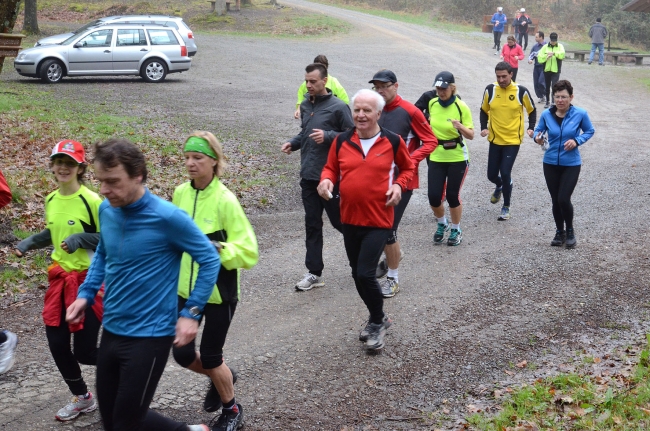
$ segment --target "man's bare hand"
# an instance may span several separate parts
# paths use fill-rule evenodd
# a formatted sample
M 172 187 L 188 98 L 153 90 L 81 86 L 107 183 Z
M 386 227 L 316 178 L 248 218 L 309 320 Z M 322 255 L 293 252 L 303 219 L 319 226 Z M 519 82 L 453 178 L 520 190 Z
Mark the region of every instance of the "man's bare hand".
M 488 134 L 488 130 L 486 129 L 482 129 L 480 133 L 481 137 L 486 137 Z
M 281 151 L 287 154 L 291 154 L 292 150 L 291 148 L 291 144 L 288 142 L 287 142 L 283 144 L 281 148 Z
M 196 337 L 198 331 L 199 321 L 192 319 L 183 317 L 179 317 L 176 327 L 176 335 L 173 344 L 177 347 L 181 347 L 188 344 L 190 342 Z
M 386 206 L 393 207 L 397 205 L 400 202 L 401 198 L 402 191 L 401 187 L 397 184 L 393 184 L 386 193 L 387 199 L 387 201 Z
M 300 110 L 298 107 L 294 113 L 294 119 L 299 119 L 300 117 Z
M 325 138 L 325 133 L 323 130 L 319 129 L 313 129 L 312 133 L 308 136 L 318 144 L 322 144 L 324 142 Z
M 61 249 L 67 253 L 70 253 L 67 243 L 64 241 L 62 241 L 60 245 Z
M 317 186 L 317 191 L 322 198 L 326 200 L 328 200 L 332 198 L 332 193 L 334 186 L 330 179 L 325 179 Z
M 14 254 L 18 257 L 23 257 L 23 253 L 18 249 L 14 249 Z
M 67 308 L 66 313 L 66 321 L 69 323 L 76 324 L 81 322 L 85 315 L 85 310 L 87 307 L 87 300 L 82 298 L 78 298 Z

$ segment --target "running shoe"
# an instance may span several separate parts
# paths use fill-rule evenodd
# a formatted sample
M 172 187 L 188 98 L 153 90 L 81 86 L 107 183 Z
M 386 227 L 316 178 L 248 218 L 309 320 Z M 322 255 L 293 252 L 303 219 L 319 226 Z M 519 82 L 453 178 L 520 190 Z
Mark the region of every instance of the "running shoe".
M 566 248 L 572 248 L 576 246 L 577 242 L 577 241 L 575 237 L 574 230 L 571 228 L 566 230 L 566 239 L 565 244 Z
M 214 384 L 210 378 L 209 388 L 206 394 L 204 401 L 204 410 L 207 412 L 214 412 L 222 407 L 222 401 L 218 392 Z M 231 370 L 232 375 L 233 379 L 233 386 L 237 381 L 238 376 L 236 371 Z
M 324 281 L 322 276 L 320 277 L 310 273 L 306 273 L 301 281 L 300 281 L 295 285 L 295 289 L 301 291 L 306 291 L 310 290 L 315 287 L 320 287 L 324 286 Z
M 502 187 L 496 187 L 494 191 L 490 196 L 490 201 L 492 204 L 496 204 L 500 201 L 502 194 Z
M 551 242 L 551 246 L 563 246 L 566 240 L 566 235 L 565 231 L 560 230 L 556 230 L 556 232 L 555 236 Z
M 390 298 L 396 295 L 399 291 L 399 284 L 393 277 L 388 277 L 380 284 L 382 296 L 385 298 Z
M 366 342 L 366 349 L 369 351 L 377 351 L 383 349 L 384 345 L 384 338 L 386 334 L 386 328 L 385 324 L 378 324 L 370 323 L 368 326 L 368 336 Z
M 188 431 L 210 431 L 210 429 L 207 425 L 203 424 L 199 424 L 201 425 L 188 425 Z
M 462 233 L 460 229 L 451 229 L 451 231 L 447 242 L 448 246 L 457 246 L 461 244 L 462 240 Z
M 544 96 L 540 98 L 539 99 L 537 102 L 538 103 L 545 103 L 545 101 L 546 101 Z
M 548 109 L 550 106 L 549 102 L 547 100 L 544 107 L 544 109 Z
M 383 277 L 387 274 L 388 270 L 388 268 L 385 256 L 384 257 L 379 263 L 376 270 L 376 278 L 378 279 Z M 404 257 L 404 253 L 402 249 L 400 249 L 400 262 L 402 261 Z
M 502 221 L 509 220 L 511 216 L 510 213 L 509 207 L 505 206 L 503 206 L 501 210 L 501 214 L 499 215 L 498 220 Z
M 211 425 L 211 431 L 235 431 L 243 427 L 243 409 L 240 404 L 236 404 L 236 408 L 230 409 L 223 409 L 221 414 L 214 425 Z
M 370 329 L 371 324 L 369 319 L 366 325 L 359 335 L 359 341 L 365 342 L 367 341 Z M 392 320 L 387 317 L 389 316 L 384 315 L 383 322 L 384 327 L 387 329 L 392 325 Z
M 0 344 L 0 374 L 7 372 L 13 365 L 15 361 L 15 352 L 18 340 L 17 336 L 13 333 L 5 330 L 4 332 L 7 338 L 7 339 L 4 343 Z
M 68 421 L 77 418 L 82 413 L 88 413 L 97 409 L 97 404 L 95 398 L 92 393 L 88 392 L 88 398 L 81 396 L 74 396 L 69 404 L 60 409 L 56 415 L 55 418 L 60 421 Z
M 441 223 L 439 222 L 437 226 L 438 226 L 433 238 L 434 245 L 435 244 L 441 244 L 443 241 L 445 232 L 449 231 L 450 227 L 449 223 Z

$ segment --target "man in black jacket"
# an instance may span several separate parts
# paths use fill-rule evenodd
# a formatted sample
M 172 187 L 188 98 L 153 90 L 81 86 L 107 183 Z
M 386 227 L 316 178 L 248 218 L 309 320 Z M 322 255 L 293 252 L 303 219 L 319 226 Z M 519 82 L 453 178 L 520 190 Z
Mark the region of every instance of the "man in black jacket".
M 327 78 L 327 70 L 324 65 L 315 63 L 306 67 L 305 79 L 309 96 L 300 104 L 301 125 L 302 129 L 300 133 L 282 145 L 282 151 L 288 154 L 296 150 L 301 150 L 301 179 L 302 199 L 305 211 L 306 245 L 306 253 L 305 264 L 309 272 L 295 286 L 296 290 L 306 291 L 316 287 L 324 286 L 322 272 L 324 265 L 322 256 L 323 240 L 323 227 L 322 214 L 325 209 L 334 228 L 341 232 L 338 189 L 333 190 L 333 198 L 327 201 L 319 196 L 317 189 L 323 167 L 326 163 L 330 146 L 337 134 L 354 126 L 349 108 L 344 102 L 332 95 L 331 90 L 326 88 Z
M 533 24 L 530 18 L 525 12 L 525 8 L 521 8 L 519 15 L 517 19 L 517 25 L 519 30 L 518 37 L 518 43 L 525 52 L 526 48 L 527 50 L 529 25 Z

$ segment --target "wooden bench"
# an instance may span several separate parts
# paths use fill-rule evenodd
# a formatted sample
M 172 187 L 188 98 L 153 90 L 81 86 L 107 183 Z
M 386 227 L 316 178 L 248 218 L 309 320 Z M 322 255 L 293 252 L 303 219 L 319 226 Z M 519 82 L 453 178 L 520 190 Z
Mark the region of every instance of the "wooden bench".
M 212 13 L 216 12 L 216 0 L 212 1 L 209 1 L 207 2 L 211 4 L 211 8 L 210 12 Z
M 241 9 L 241 0 L 236 0 L 235 3 L 236 7 L 235 11 L 240 11 Z M 232 1 L 226 1 L 226 11 L 230 11 L 231 10 L 230 8 Z
M 608 52 L 604 54 L 611 57 L 614 65 L 617 65 L 619 57 L 633 57 L 635 61 L 635 65 L 640 66 L 644 65 L 643 64 L 643 58 L 648 57 L 650 57 L 650 54 L 644 54 L 622 53 L 614 53 Z
M 573 58 L 574 60 L 578 60 L 582 62 L 584 62 L 585 58 L 585 54 L 586 55 L 590 54 L 591 50 L 568 50 L 564 52 L 567 53 L 573 54 Z

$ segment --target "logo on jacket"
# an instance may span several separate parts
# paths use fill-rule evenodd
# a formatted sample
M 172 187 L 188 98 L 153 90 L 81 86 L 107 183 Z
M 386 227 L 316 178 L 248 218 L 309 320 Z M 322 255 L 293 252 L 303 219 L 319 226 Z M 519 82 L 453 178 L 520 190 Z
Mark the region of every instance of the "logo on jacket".
M 69 220 L 68 223 L 68 225 L 74 225 L 75 223 L 75 221 L 73 220 Z
M 213 220 L 212 219 L 208 219 L 204 218 L 203 221 L 204 223 L 208 224 L 212 224 L 213 222 Z
M 509 95 L 509 100 L 512 101 L 516 98 L 515 97 L 514 95 Z

